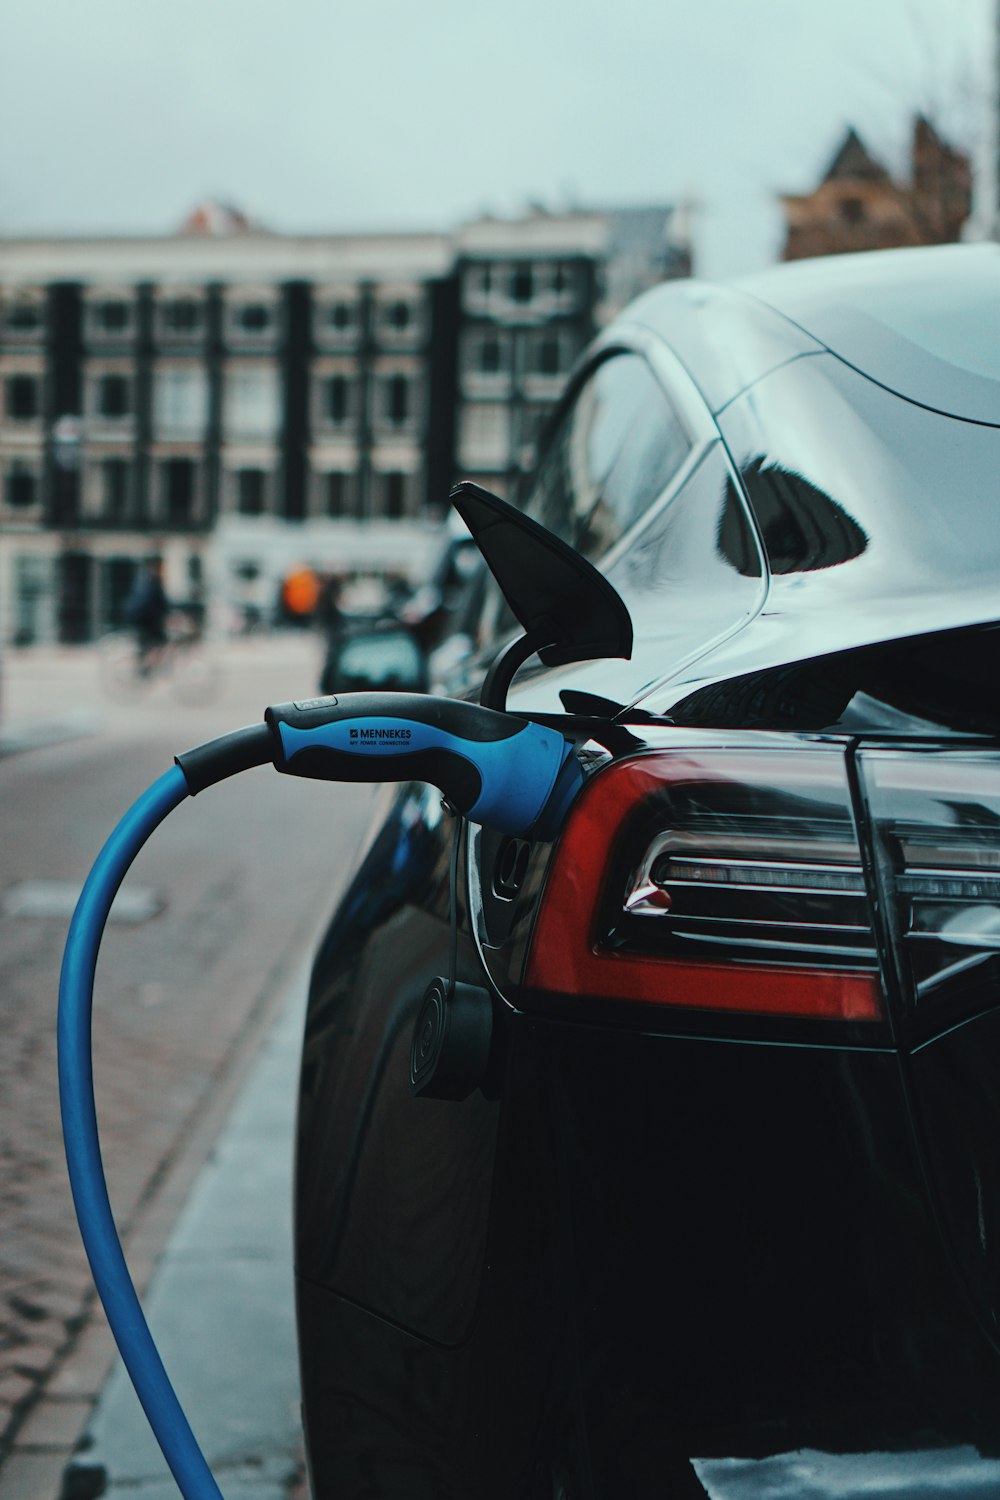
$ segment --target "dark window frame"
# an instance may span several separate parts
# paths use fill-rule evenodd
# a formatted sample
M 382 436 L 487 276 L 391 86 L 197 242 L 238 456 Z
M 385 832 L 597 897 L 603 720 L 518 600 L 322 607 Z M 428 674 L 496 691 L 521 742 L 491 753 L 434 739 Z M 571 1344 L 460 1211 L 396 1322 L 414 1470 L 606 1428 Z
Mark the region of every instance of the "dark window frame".
M 21 513 L 38 506 L 41 496 L 41 477 L 37 468 L 21 459 L 15 459 L 8 462 L 4 474 L 4 503 L 8 509 Z M 21 486 L 26 486 L 26 493 L 20 495 L 16 493 Z
M 5 375 L 4 400 L 4 411 L 6 419 L 15 422 L 37 421 L 42 416 L 42 375 L 26 371 L 14 371 Z
M 178 525 L 193 524 L 196 519 L 198 500 L 198 459 L 185 456 L 176 456 L 163 460 L 161 485 L 162 515 L 168 524 Z M 188 476 L 184 483 L 179 483 L 181 474 Z
M 99 373 L 96 377 L 96 405 L 97 413 L 101 418 L 109 420 L 120 420 L 132 415 L 132 381 L 129 375 L 113 371 Z M 112 392 L 118 393 L 109 400 Z

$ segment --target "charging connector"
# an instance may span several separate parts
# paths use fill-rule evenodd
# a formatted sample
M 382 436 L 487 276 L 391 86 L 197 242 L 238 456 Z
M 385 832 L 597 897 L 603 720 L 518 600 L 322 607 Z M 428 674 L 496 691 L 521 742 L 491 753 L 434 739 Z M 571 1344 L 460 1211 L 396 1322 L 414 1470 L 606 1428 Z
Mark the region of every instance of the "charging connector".
M 357 693 L 298 701 L 269 707 L 264 717 L 274 737 L 273 758 L 276 769 L 288 774 L 342 782 L 425 781 L 439 788 L 449 802 L 471 820 L 511 834 L 525 834 L 541 816 L 572 749 L 567 737 L 550 727 L 463 701 L 428 695 L 399 693 Z

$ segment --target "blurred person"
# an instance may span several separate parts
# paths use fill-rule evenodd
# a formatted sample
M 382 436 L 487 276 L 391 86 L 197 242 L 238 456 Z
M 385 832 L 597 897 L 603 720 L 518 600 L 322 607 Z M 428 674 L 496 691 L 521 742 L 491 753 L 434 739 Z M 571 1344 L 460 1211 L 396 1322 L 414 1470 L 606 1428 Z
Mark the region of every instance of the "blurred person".
M 168 639 L 167 620 L 171 607 L 163 582 L 163 558 L 154 557 L 147 560 L 137 574 L 124 606 L 124 620 L 135 631 L 139 674 L 146 676 L 153 670 Z
M 344 622 L 344 613 L 340 604 L 342 589 L 341 580 L 335 575 L 324 576 L 320 584 L 315 607 L 315 617 L 317 622 L 327 633 L 340 631 Z
M 346 633 L 347 618 L 341 606 L 341 580 L 334 575 L 329 575 L 323 581 L 319 591 L 315 612 L 315 618 L 326 638 L 326 647 L 320 682 L 320 692 L 333 693 L 340 653 Z

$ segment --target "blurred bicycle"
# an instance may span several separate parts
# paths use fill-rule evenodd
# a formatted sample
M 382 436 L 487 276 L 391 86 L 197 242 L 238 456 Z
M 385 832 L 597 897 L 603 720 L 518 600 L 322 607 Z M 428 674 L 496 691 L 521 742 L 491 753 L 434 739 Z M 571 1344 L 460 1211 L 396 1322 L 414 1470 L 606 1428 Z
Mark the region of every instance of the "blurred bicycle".
M 204 642 L 198 625 L 187 616 L 175 612 L 167 618 L 162 640 L 152 643 L 133 628 L 115 629 L 102 636 L 98 642 L 100 683 L 107 696 L 117 702 L 140 701 L 161 684 L 165 684 L 177 702 L 191 707 L 207 703 L 216 695 L 220 678 L 219 665 Z

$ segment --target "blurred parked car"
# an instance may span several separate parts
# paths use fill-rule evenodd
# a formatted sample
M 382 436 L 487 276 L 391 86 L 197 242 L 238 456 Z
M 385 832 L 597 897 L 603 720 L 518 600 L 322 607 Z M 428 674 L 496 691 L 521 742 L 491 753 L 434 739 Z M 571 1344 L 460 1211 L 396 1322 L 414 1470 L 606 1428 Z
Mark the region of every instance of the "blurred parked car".
M 319 690 L 325 694 L 365 690 L 428 691 L 433 673 L 436 681 L 442 669 L 433 655 L 436 651 L 451 670 L 464 660 L 471 647 L 471 638 L 463 633 L 469 608 L 479 598 L 478 585 L 483 569 L 482 559 L 470 534 L 447 535 L 427 583 L 388 602 L 382 611 L 369 615 L 342 613 L 335 602 L 327 604 L 323 623 L 328 637 Z
M 360 691 L 426 691 L 429 684 L 427 655 L 410 629 L 392 618 L 355 619 L 345 616 L 339 628 L 331 633 L 321 675 L 320 692 L 326 694 Z
M 389 794 L 315 962 L 302 1062 L 296 1200 L 299 1338 L 313 1493 L 341 1500 L 649 1500 L 1000 1495 L 1000 393 L 1000 248 L 983 246 L 879 253 L 789 266 L 727 287 L 685 282 L 650 291 L 601 335 L 577 368 L 525 497 L 529 514 L 594 561 L 628 607 L 636 635 L 630 659 L 576 660 L 545 611 L 545 556 L 526 538 L 520 578 L 488 593 L 477 624 L 478 657 L 459 664 L 455 693 L 477 691 L 487 666 L 534 612 L 540 647 L 510 688 L 511 712 L 570 714 L 587 780 L 555 840 L 505 838 L 449 817 L 437 792 L 415 782 Z M 409 1074 L 415 1017 L 435 975 L 468 986 L 491 1042 L 446 1098 L 413 1094 Z M 590 605 L 584 592 L 568 633 L 585 638 Z
M 455 630 L 462 627 L 470 601 L 475 601 L 478 595 L 477 587 L 483 571 L 482 559 L 471 536 L 464 532 L 447 536 L 428 581 L 416 589 L 400 609 L 400 619 L 409 626 L 426 653 L 430 653 L 440 646 Z

